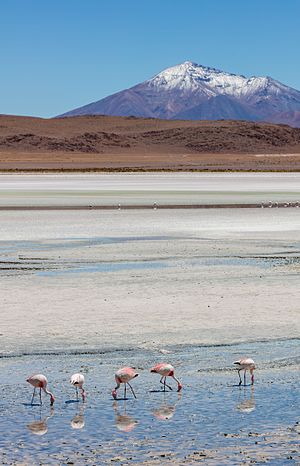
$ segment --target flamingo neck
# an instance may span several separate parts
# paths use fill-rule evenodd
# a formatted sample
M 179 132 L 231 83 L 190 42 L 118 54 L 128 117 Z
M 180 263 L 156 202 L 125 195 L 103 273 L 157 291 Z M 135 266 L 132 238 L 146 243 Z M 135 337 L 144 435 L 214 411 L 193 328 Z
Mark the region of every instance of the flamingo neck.
M 55 400 L 55 398 L 52 392 L 51 392 L 45 387 L 44 389 L 43 387 L 44 392 L 51 397 L 50 398 L 51 405 L 53 405 L 53 404 Z

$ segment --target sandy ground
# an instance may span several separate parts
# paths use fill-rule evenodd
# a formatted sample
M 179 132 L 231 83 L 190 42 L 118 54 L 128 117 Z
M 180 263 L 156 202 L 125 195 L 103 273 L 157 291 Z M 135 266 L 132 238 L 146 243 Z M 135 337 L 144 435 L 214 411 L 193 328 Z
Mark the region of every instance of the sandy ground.
M 141 170 L 146 171 L 150 170 L 175 171 L 210 171 L 233 172 L 237 171 L 264 172 L 268 171 L 281 172 L 300 172 L 300 154 L 299 149 L 293 154 L 262 153 L 246 154 L 229 153 L 225 154 L 213 153 L 188 153 L 184 150 L 179 153 L 172 148 L 166 153 L 148 152 L 146 148 L 136 153 L 129 152 L 128 154 L 120 153 L 116 150 L 107 154 L 100 154 L 65 152 L 48 152 L 42 151 L 31 153 L 24 151 L 13 152 L 2 150 L 0 154 L 0 170 L 7 171 L 29 171 L 33 170 L 52 171 L 109 171 L 114 170 L 122 172 Z

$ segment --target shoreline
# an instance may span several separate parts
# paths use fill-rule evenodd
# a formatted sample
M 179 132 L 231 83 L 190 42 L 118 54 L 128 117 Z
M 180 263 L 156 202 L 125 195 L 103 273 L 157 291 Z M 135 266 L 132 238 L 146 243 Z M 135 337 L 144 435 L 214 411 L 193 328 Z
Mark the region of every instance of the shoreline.
M 158 354 L 166 358 L 170 355 L 203 351 L 216 351 L 221 348 L 225 351 L 236 351 L 239 347 L 243 353 L 243 347 L 254 347 L 258 346 L 262 347 L 266 347 L 274 345 L 281 346 L 299 344 L 300 338 L 296 336 L 276 337 L 267 338 L 245 338 L 244 340 L 234 339 L 229 341 L 221 340 L 210 343 L 201 342 L 173 344 L 151 344 L 150 342 L 144 343 L 138 342 L 127 346 L 123 344 L 121 349 L 117 346 L 108 345 L 84 347 L 79 348 L 75 346 L 63 349 L 58 347 L 51 350 L 44 348 L 14 352 L 0 352 L 0 361 L 4 361 L 16 360 L 26 358 L 58 358 L 70 356 L 71 357 L 89 357 L 98 356 L 102 358 L 108 357 L 112 355 L 119 357 L 124 354 L 131 355 L 135 353 L 142 355 Z M 230 366 L 226 370 L 230 372 L 236 369 Z M 276 362 L 280 367 L 280 360 Z M 294 364 L 291 358 L 290 365 Z
M 144 174 L 151 173 L 222 173 L 294 173 L 300 173 L 300 168 L 289 169 L 279 168 L 254 169 L 232 168 L 218 168 L 214 169 L 210 168 L 180 168 L 176 167 L 172 168 L 153 168 L 131 167 L 127 167 L 119 168 L 121 167 L 112 168 L 114 167 L 100 168 L 96 167 L 92 168 L 85 168 L 8 168 L 0 168 L 0 174 L 34 174 L 36 173 L 41 174 L 45 173 L 46 174 L 57 173 L 61 174 L 68 173 L 109 173 L 140 173 Z
M 165 210 L 172 209 L 170 210 L 181 209 L 231 209 L 250 208 L 248 209 L 257 208 L 299 208 L 299 202 L 283 202 L 279 203 L 275 202 L 271 207 L 268 203 L 252 203 L 230 204 L 155 204 L 157 203 L 149 204 L 139 204 L 99 205 L 30 205 L 0 206 L 0 211 L 36 211 L 43 210 L 47 211 L 76 210 L 151 210 Z

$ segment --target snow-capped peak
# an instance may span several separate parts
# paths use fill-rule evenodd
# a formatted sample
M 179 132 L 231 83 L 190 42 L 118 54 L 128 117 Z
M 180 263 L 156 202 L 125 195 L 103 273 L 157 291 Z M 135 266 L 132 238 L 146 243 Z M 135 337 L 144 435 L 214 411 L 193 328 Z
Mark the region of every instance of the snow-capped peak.
M 201 87 L 203 91 L 203 85 L 211 94 L 215 90 L 215 94 L 224 93 L 227 88 L 239 88 L 244 85 L 244 84 L 247 79 L 243 76 L 236 75 L 224 72 L 220 70 L 197 64 L 191 61 L 187 61 L 183 63 L 166 69 L 161 72 L 148 81 L 149 86 L 160 87 L 170 90 L 175 88 L 188 91 L 192 90 L 196 91 Z
M 234 97 L 248 96 L 255 92 L 267 89 L 275 94 L 285 86 L 269 77 L 252 77 L 248 78 L 242 75 L 238 75 L 222 71 L 218 69 L 200 65 L 191 61 L 185 61 L 184 63 L 165 69 L 146 82 L 149 86 L 169 91 L 178 89 L 182 92 L 199 92 L 208 96 L 214 96 L 222 94 Z

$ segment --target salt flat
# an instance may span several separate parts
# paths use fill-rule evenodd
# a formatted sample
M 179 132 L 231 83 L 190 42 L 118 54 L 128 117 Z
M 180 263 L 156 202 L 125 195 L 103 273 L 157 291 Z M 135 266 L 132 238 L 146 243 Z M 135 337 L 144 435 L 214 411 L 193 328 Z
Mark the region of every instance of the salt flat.
M 213 204 L 267 202 L 279 202 L 300 201 L 300 173 L 121 173 L 99 173 L 92 174 L 0 174 L 0 206 L 15 205 L 94 205 L 143 204 L 150 205 L 154 203 L 160 204 Z
M 121 346 L 130 347 L 162 347 L 168 344 L 217 343 L 298 336 L 300 328 L 299 317 L 299 272 L 300 210 L 296 209 L 236 209 L 141 211 L 82 211 L 79 216 L 77 211 L 0 212 L 1 253 L 1 285 L 4 310 L 1 316 L 1 352 L 7 354 L 50 350 L 60 351 Z

